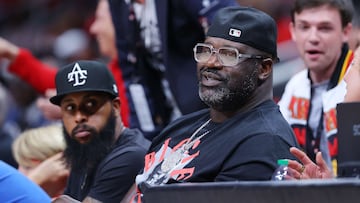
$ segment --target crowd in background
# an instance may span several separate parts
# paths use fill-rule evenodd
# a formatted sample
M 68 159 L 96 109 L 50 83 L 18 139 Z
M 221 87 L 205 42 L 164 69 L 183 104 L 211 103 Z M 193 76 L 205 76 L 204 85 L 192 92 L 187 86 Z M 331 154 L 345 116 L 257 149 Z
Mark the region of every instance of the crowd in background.
M 89 27 L 94 18 L 94 12 L 97 2 L 96 0 L 84 1 L 71 1 L 67 0 L 63 1 L 49 0 L 28 1 L 18 0 L 13 1 L 3 0 L 0 3 L 0 36 L 5 39 L 17 45 L 28 49 L 43 62 L 55 66 L 59 66 L 64 64 L 69 61 L 79 58 L 83 58 L 87 59 L 99 57 L 98 50 L 96 46 L 95 40 L 89 33 Z M 1 134 L 9 134 L 14 138 L 27 128 L 37 127 L 48 124 L 49 122 L 38 109 L 36 105 L 36 99 L 40 96 L 33 88 L 13 74 L 10 74 L 7 70 L 8 61 L 2 59 L 0 62 L 0 88 L 2 93 L 0 99 L 1 106 L 0 111 L 0 116 Z
M 100 53 L 96 37 L 89 29 L 95 18 L 95 11 L 98 0 L 81 0 L 77 1 L 63 0 L 38 0 L 34 1 L 16 0 L 0 0 L 0 38 L 4 38 L 18 46 L 30 50 L 32 54 L 44 63 L 54 67 L 60 67 L 75 60 L 86 59 L 94 59 L 109 63 L 112 59 Z M 58 122 L 47 118 L 36 104 L 38 100 L 42 95 L 27 83 L 7 70 L 10 61 L 0 58 L 0 159 L 17 167 L 23 165 L 18 161 L 19 157 L 14 157 L 18 160 L 10 159 L 11 154 L 4 154 L 2 146 L 10 146 L 15 139 L 23 132 L 31 128 L 35 128 Z M 291 21 L 290 10 L 293 5 L 294 0 L 237 0 L 238 4 L 254 7 L 267 13 L 276 20 L 278 31 L 278 55 L 280 62 L 274 65 L 274 80 L 273 84 L 274 92 L 273 99 L 278 102 L 290 77 L 306 66 L 300 58 L 295 44 L 291 38 L 289 27 Z M 356 30 L 359 26 L 359 21 L 356 14 L 355 16 Z
M 41 0 L 33 1 L 15 0 L 17 1 L 2 0 L 0 3 L 0 36 L 20 47 L 27 48 L 38 58 L 45 63 L 58 67 L 76 59 L 94 59 L 107 60 L 99 52 L 94 36 L 90 34 L 89 30 L 90 26 L 93 21 L 97 0 L 87 0 L 75 1 L 66 0 L 62 1 L 52 0 Z M 0 113 L 3 118 L 2 125 L 2 129 L 15 136 L 27 128 L 42 126 L 50 122 L 46 119 L 36 107 L 35 102 L 39 95 L 34 89 L 16 76 L 10 73 L 6 70 L 7 60 L 0 60 L 0 87 L 3 93 L 0 99 L 1 106 Z M 288 26 L 290 19 L 289 11 L 293 1 L 279 0 L 258 0 L 254 1 L 242 0 L 237 1 L 242 5 L 248 5 L 264 11 L 268 13 L 277 20 L 279 31 L 279 58 L 284 62 L 295 58 L 297 53 L 291 41 Z M 275 86 L 275 96 L 280 97 L 282 89 Z M 278 85 L 283 86 L 284 82 L 280 77 Z

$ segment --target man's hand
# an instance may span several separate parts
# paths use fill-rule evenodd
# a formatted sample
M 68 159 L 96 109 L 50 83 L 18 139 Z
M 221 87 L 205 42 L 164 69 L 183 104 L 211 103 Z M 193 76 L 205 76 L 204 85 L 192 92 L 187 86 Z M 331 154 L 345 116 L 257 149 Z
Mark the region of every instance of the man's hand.
M 56 95 L 56 90 L 54 89 L 48 89 L 45 93 L 44 97 L 39 97 L 36 102 L 37 107 L 41 110 L 45 118 L 49 119 L 50 120 L 60 120 L 61 118 L 61 110 L 59 106 L 52 104 L 49 100 L 51 97 Z
M 19 48 L 13 44 L 1 37 L 0 38 L 0 59 L 3 58 L 10 60 L 10 62 L 12 61 L 18 56 L 19 52 Z
M 322 157 L 321 151 L 316 154 L 316 164 L 313 162 L 311 160 L 304 152 L 300 150 L 295 147 L 290 147 L 290 151 L 301 163 L 298 162 L 294 160 L 289 160 L 289 164 L 288 165 L 290 169 L 290 173 L 294 179 L 323 179 L 334 178 L 333 174 L 326 164 L 325 160 Z
M 53 197 L 62 193 L 66 185 L 67 179 L 69 175 L 69 170 L 67 169 L 63 159 L 62 158 L 62 153 L 58 153 L 42 162 L 29 173 L 28 176 L 30 179 L 42 187 L 49 195 L 49 196 Z

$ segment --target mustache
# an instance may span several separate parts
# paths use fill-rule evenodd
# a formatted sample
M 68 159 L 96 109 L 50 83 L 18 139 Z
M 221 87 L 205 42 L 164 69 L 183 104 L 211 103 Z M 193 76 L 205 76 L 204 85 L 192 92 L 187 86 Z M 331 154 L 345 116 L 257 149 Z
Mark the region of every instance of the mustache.
M 94 128 L 82 123 L 80 124 L 79 124 L 72 130 L 71 135 L 72 136 L 81 131 L 88 131 L 94 133 L 96 133 L 96 130 Z
M 199 72 L 199 78 L 201 78 L 203 76 L 208 77 L 206 76 L 207 74 L 205 73 L 210 73 L 216 76 L 217 78 L 218 79 L 222 81 L 227 82 L 229 81 L 229 78 L 225 76 L 218 71 L 220 70 L 216 68 L 212 68 L 205 66 L 201 68 Z
M 205 66 L 201 68 L 200 71 L 201 74 L 205 72 L 209 72 L 215 74 L 219 76 L 221 76 L 218 72 L 218 70 L 214 68 L 210 68 L 206 66 Z

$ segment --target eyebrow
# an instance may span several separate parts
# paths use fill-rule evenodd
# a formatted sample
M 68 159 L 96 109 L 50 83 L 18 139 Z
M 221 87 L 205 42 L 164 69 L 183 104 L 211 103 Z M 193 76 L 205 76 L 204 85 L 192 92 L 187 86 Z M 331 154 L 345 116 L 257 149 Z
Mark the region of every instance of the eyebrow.
M 330 20 L 330 19 L 319 21 L 313 22 L 315 21 L 310 21 L 307 19 L 297 19 L 294 24 L 296 25 L 298 24 L 313 25 L 334 25 L 333 21 Z

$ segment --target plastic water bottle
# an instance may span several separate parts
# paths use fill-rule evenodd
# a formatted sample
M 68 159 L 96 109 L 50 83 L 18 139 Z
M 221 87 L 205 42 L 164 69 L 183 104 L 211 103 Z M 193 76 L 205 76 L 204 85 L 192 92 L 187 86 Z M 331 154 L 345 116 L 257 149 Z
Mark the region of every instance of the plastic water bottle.
M 286 159 L 280 159 L 276 162 L 278 163 L 278 167 L 274 172 L 272 176 L 272 180 L 279 181 L 286 180 L 286 176 L 290 176 L 291 175 L 288 169 L 288 160 Z

